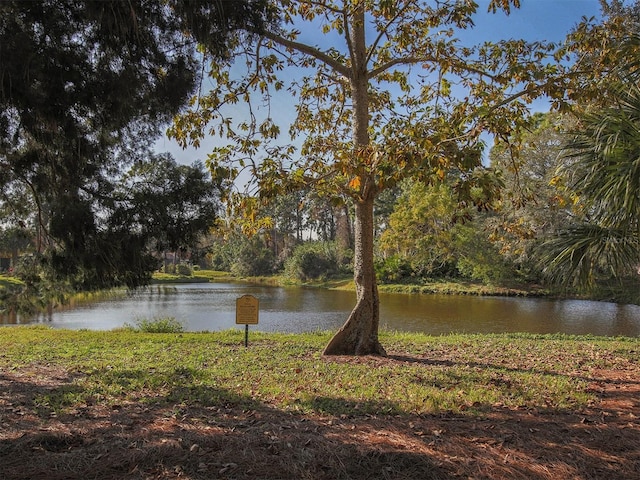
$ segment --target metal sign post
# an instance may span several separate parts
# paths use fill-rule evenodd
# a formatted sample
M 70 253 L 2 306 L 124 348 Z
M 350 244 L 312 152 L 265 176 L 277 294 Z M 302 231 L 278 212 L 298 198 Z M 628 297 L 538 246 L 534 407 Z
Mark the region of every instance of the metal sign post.
M 249 325 L 254 324 L 258 324 L 259 310 L 259 300 L 255 296 L 249 295 L 244 295 L 236 299 L 236 324 L 245 324 L 245 347 L 248 347 L 248 339 Z

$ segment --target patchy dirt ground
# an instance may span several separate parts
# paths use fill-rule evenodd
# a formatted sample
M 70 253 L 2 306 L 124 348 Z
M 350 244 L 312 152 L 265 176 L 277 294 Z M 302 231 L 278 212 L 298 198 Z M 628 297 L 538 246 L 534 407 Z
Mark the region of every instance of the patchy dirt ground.
M 568 414 L 497 408 L 480 418 L 463 416 L 366 416 L 356 417 L 302 416 L 267 407 L 248 411 L 229 405 L 207 408 L 174 405 L 149 409 L 140 402 L 106 407 L 98 401 L 86 404 L 65 416 L 38 415 L 33 399 L 51 389 L 67 388 L 73 394 L 73 380 L 65 371 L 43 366 L 23 371 L 0 372 L 0 480 L 139 479 L 407 479 L 640 479 L 640 378 L 636 371 L 597 371 L 590 377 L 591 387 L 600 400 L 585 411 Z

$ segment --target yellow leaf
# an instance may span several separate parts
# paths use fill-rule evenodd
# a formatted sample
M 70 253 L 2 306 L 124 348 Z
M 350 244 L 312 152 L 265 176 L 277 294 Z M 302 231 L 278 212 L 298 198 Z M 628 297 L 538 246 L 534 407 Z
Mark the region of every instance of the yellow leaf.
M 358 190 L 360 187 L 361 182 L 359 177 L 354 177 L 349 183 L 349 187 L 355 190 Z

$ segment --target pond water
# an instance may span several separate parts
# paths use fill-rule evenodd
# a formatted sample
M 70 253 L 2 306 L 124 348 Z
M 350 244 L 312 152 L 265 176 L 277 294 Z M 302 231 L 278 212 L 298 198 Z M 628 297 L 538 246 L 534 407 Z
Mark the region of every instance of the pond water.
M 174 317 L 183 323 L 187 331 L 213 331 L 244 327 L 235 324 L 235 303 L 237 298 L 248 293 L 259 298 L 259 324 L 250 326 L 251 330 L 294 333 L 338 329 L 345 321 L 355 302 L 355 293 L 313 288 L 260 286 L 237 283 L 209 283 L 154 286 L 117 298 L 56 312 L 18 323 L 45 323 L 55 328 L 109 330 L 144 319 Z M 497 333 L 514 332 L 587 334 L 611 336 L 640 336 L 640 306 L 577 300 L 556 300 L 532 298 L 427 295 L 381 294 L 381 325 L 383 329 L 434 334 L 444 334 L 454 332 L 477 333 Z

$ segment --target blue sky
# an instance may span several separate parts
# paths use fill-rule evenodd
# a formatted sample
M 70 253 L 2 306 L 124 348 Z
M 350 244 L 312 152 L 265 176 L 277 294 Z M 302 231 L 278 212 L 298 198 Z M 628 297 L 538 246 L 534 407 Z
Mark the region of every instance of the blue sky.
M 582 17 L 597 17 L 600 13 L 599 0 L 521 0 L 521 8 L 512 10 L 510 16 L 500 12 L 494 14 L 486 13 L 489 0 L 476 0 L 480 6 L 479 13 L 475 22 L 475 28 L 462 32 L 460 37 L 463 42 L 470 45 L 489 41 L 514 38 L 523 38 L 530 41 L 540 40 L 556 42 L 562 41 L 568 32 L 581 21 Z M 169 152 L 181 163 L 189 164 L 197 160 L 205 160 L 212 147 L 217 144 L 225 144 L 224 140 L 209 138 L 203 140 L 202 145 L 199 149 L 188 148 L 183 150 L 173 141 L 164 138 L 156 142 L 155 149 L 160 152 Z M 290 107 L 291 98 L 287 96 L 286 101 L 289 105 L 271 105 L 276 109 Z M 285 133 L 288 129 L 288 125 L 283 122 L 280 126 Z M 238 115 L 243 116 L 242 108 L 238 106 Z M 283 139 L 284 143 L 289 140 Z
M 580 21 L 582 17 L 598 17 L 600 13 L 600 5 L 598 0 L 521 0 L 521 8 L 513 10 L 508 17 L 503 13 L 490 14 L 486 13 L 481 15 L 476 22 L 476 28 L 468 31 L 471 38 L 481 41 L 492 41 L 511 38 L 523 38 L 529 40 L 543 40 L 557 42 L 564 39 L 566 33 Z M 483 6 L 489 4 L 489 0 L 477 0 L 481 11 L 486 12 Z

